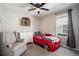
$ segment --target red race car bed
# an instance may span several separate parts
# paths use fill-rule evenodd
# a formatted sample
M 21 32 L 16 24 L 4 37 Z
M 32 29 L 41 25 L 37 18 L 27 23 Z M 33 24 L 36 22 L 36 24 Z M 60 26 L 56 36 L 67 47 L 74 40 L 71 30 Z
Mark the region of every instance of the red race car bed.
M 60 45 L 60 39 L 57 37 L 50 34 L 43 35 L 39 34 L 35 34 L 33 37 L 34 44 L 35 43 L 40 44 L 42 46 L 46 49 L 52 51 L 56 51 L 57 49 Z

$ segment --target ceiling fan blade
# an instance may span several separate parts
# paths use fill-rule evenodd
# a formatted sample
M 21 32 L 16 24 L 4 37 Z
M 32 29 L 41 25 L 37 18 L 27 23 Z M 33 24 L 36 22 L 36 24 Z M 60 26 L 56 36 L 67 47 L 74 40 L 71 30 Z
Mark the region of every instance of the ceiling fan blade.
M 41 8 L 39 9 L 49 11 L 49 9 L 45 8 Z
M 33 6 L 36 7 L 36 5 L 32 3 L 29 3 Z
M 31 5 L 37 8 L 43 7 L 42 6 L 46 3 L 39 3 L 33 4 L 35 3 L 30 3 Z
M 30 11 L 37 9 L 35 8 L 31 9 L 27 10 Z
M 47 3 L 41 3 L 40 7 L 41 7 Z

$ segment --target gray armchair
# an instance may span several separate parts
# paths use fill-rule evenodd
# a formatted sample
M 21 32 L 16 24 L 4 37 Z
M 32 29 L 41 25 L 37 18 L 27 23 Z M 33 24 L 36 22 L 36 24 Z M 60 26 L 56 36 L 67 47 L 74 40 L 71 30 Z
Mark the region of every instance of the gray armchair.
M 17 41 L 15 36 L 13 32 L 3 32 L 3 40 L 4 42 L 2 44 L 2 55 L 6 55 L 4 56 L 9 55 L 9 56 L 12 55 L 10 56 L 16 55 L 14 56 L 21 55 L 25 50 L 26 52 L 27 47 L 25 42 L 23 40 L 19 39 L 17 40 L 19 41 Z

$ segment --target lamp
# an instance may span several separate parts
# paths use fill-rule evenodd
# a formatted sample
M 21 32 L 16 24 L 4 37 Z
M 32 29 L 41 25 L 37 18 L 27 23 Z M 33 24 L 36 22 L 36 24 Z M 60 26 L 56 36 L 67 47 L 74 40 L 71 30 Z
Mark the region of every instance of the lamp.
M 38 7 L 36 10 L 38 14 L 40 13 L 40 9 Z

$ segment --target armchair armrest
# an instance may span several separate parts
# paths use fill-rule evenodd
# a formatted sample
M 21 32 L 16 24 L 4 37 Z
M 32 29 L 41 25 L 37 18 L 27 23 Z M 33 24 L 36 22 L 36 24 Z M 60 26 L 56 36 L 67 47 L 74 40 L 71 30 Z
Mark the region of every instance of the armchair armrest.
M 8 43 L 3 43 L 2 45 L 8 48 L 12 48 L 12 44 Z

